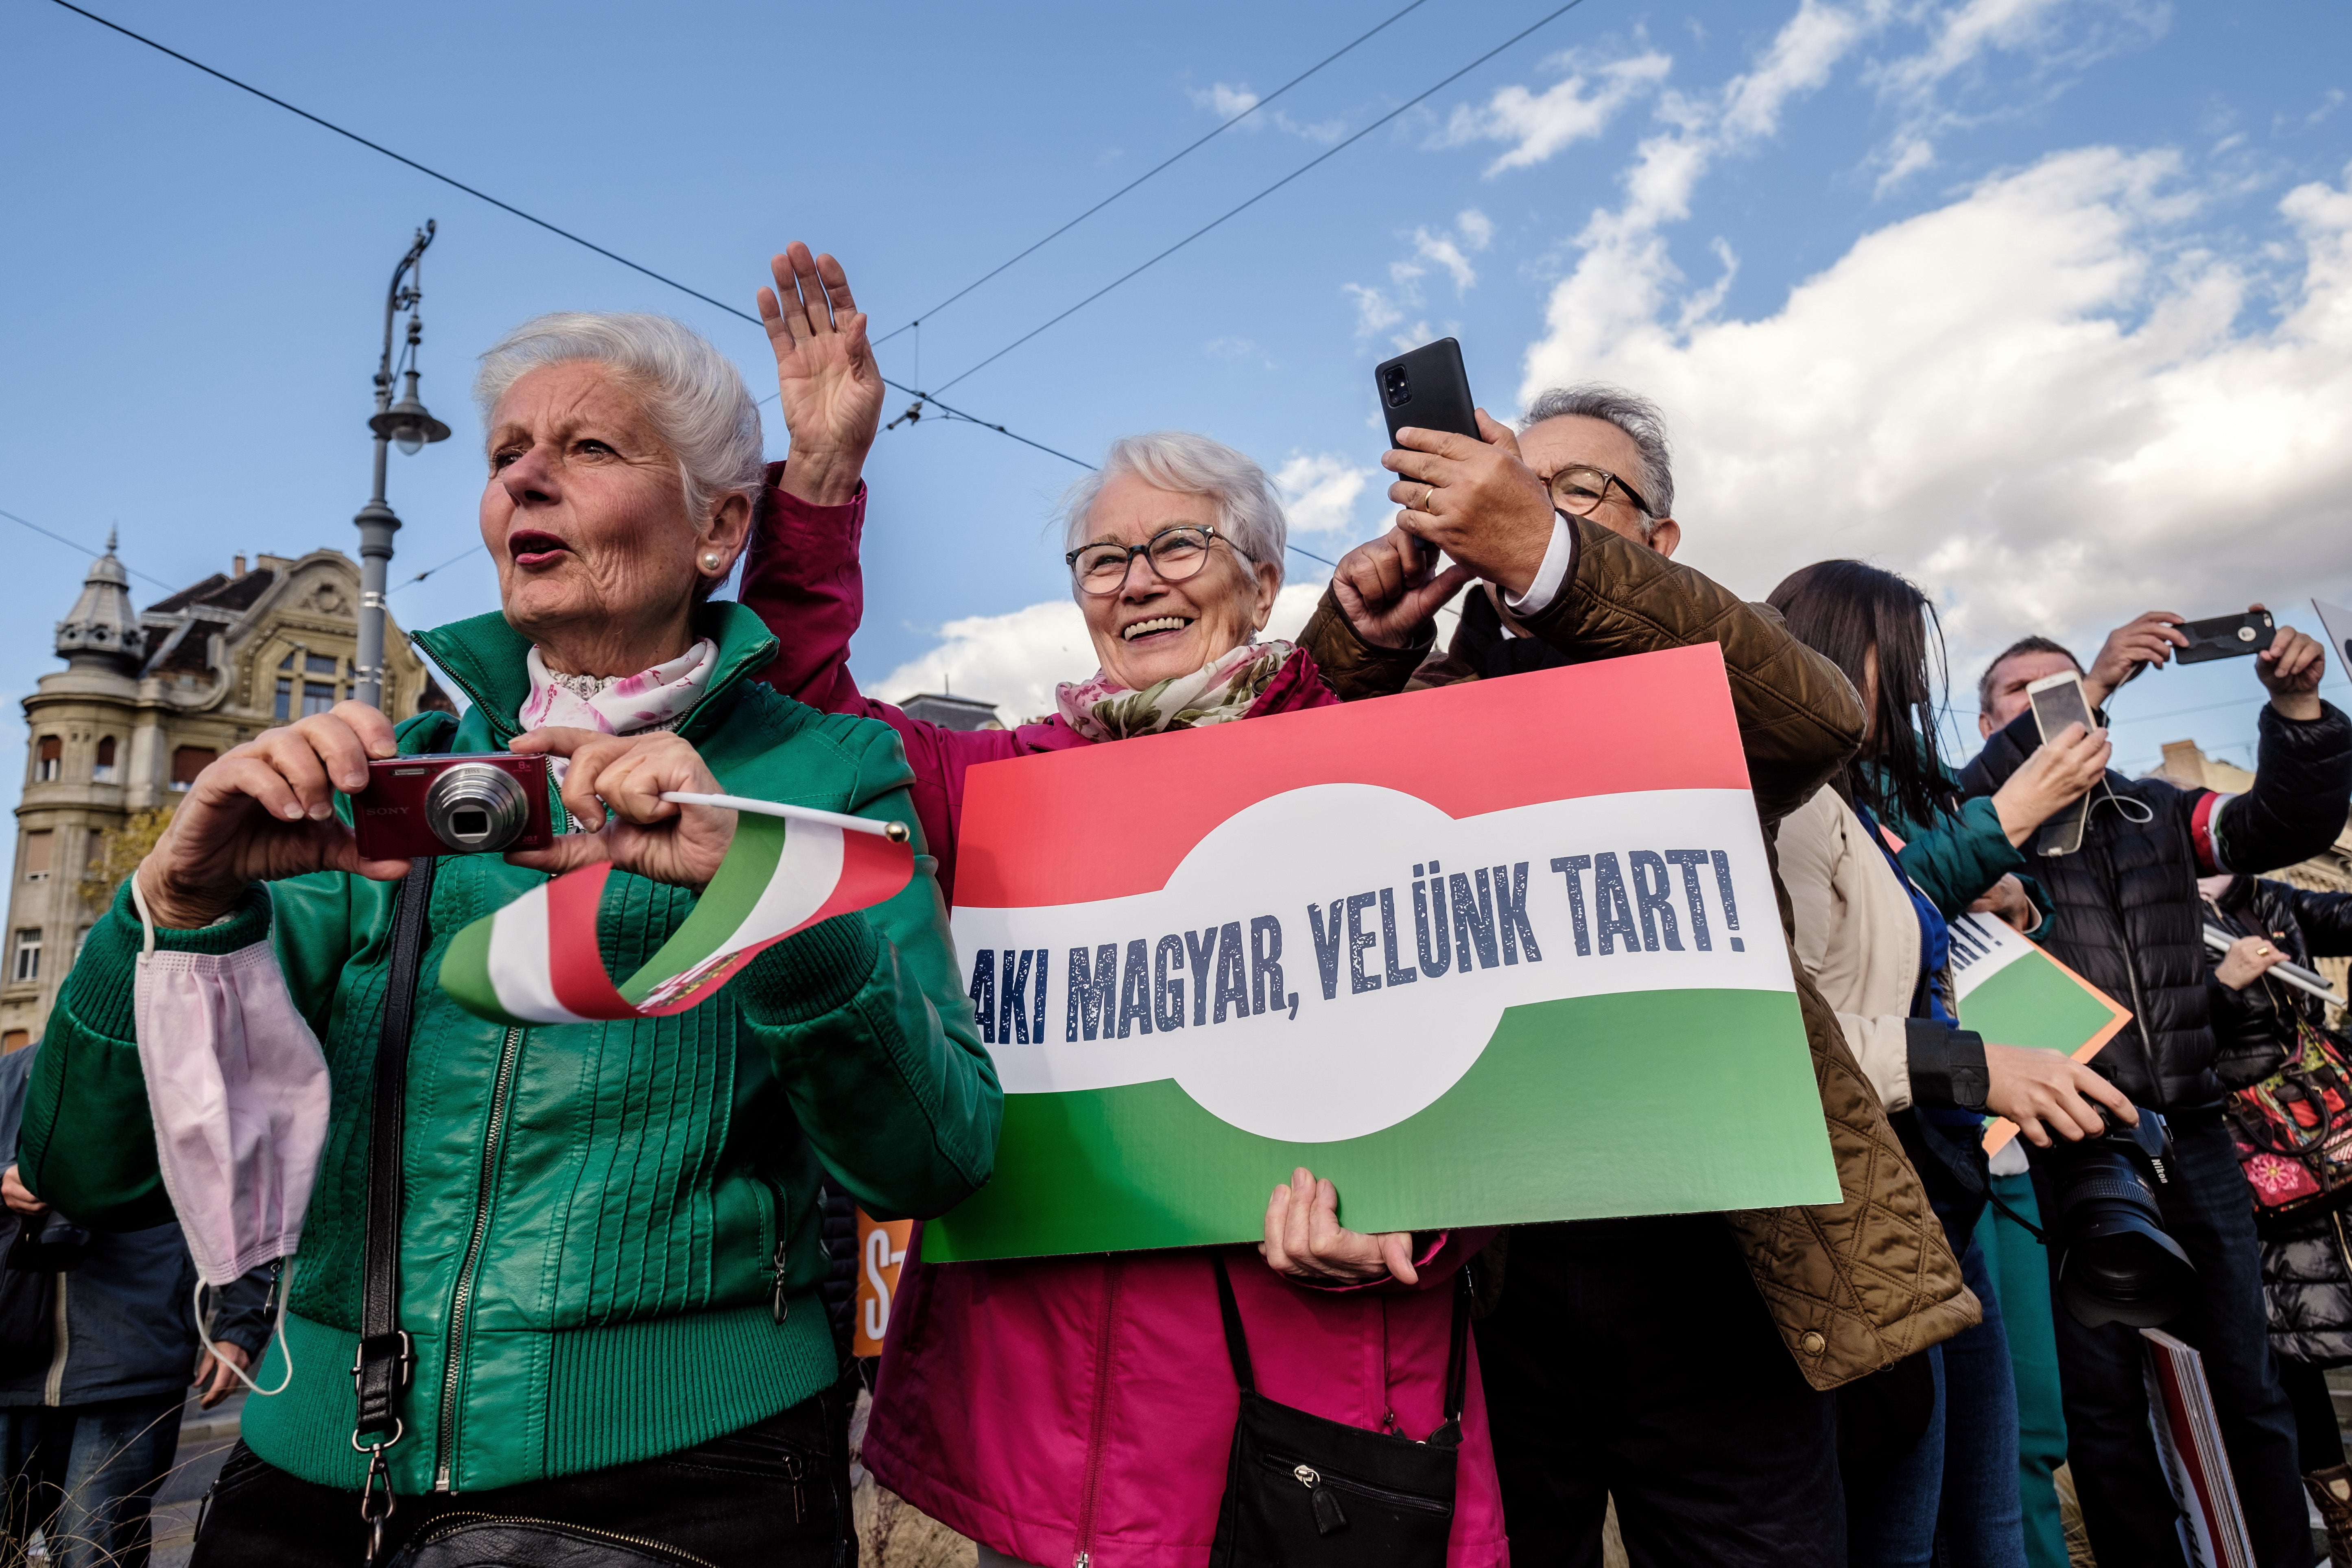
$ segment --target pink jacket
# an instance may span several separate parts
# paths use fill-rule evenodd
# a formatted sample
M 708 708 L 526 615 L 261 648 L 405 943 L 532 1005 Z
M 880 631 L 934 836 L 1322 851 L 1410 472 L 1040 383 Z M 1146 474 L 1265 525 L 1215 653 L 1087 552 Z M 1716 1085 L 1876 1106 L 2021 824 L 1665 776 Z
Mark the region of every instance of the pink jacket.
M 1212 1544 L 1238 1407 L 1208 1253 L 1193 1249 L 986 1263 L 906 1266 L 892 1313 L 862 1458 L 877 1479 L 930 1516 L 1011 1557 L 1053 1568 L 1199 1568 Z M 848 644 L 863 616 L 859 550 L 866 495 L 845 508 L 812 508 L 776 489 L 776 465 L 759 510 L 740 596 L 781 639 L 781 653 L 764 677 L 781 690 L 821 710 L 878 717 L 898 729 L 915 773 L 914 805 L 950 900 L 964 772 L 975 763 L 1090 743 L 1054 719 L 1006 731 L 946 731 L 860 694 L 846 668 Z M 1310 1290 L 1276 1276 L 1244 1245 L 1226 1254 L 1262 1394 L 1328 1418 L 1423 1439 L 1441 1423 L 1455 1274 L 1491 1233 L 1465 1231 L 1431 1237 L 1416 1259 L 1422 1287 Z M 1448 1568 L 1498 1568 L 1508 1552 L 1473 1345 Z M 1302 650 L 1253 708 L 1252 716 L 1336 702 Z

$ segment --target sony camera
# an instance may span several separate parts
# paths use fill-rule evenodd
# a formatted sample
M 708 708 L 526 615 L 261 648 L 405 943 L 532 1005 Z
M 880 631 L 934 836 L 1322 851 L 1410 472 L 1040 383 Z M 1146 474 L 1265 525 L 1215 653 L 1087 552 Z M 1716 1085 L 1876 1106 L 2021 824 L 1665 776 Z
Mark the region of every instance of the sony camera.
M 2091 1328 L 2119 1322 L 2137 1328 L 2159 1326 L 2187 1308 L 2195 1288 L 2196 1271 L 2182 1247 L 2164 1231 L 2156 1193 L 2173 1180 L 2173 1152 L 2168 1127 L 2160 1114 L 2142 1108 L 2137 1127 L 2122 1125 L 2102 1112 L 2106 1124 L 2100 1135 L 2071 1142 L 2062 1141 L 2040 1155 L 2048 1164 L 2056 1213 L 2048 1218 L 2047 1243 L 2060 1253 L 2058 1278 L 2061 1300 L 2079 1323 Z
M 494 752 L 467 754 L 428 754 L 370 762 L 368 785 L 352 797 L 357 846 L 362 857 L 378 859 L 407 859 L 428 856 L 497 853 L 550 847 L 553 838 L 548 793 L 549 766 L 545 756 Z

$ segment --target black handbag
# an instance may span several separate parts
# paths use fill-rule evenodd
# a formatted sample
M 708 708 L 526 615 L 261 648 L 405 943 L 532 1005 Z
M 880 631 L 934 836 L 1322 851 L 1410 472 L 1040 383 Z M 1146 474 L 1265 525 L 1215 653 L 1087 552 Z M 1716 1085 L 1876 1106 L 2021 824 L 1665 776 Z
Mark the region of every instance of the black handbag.
M 1244 1331 L 1223 1255 L 1213 1254 L 1225 1340 L 1240 1394 L 1240 1409 L 1229 1457 L 1227 1479 L 1211 1556 L 1212 1568 L 1443 1568 L 1455 1503 L 1470 1301 L 1468 1270 L 1462 1270 L 1454 1290 L 1444 1421 L 1424 1442 L 1335 1421 L 1268 1400 L 1255 1391 Z
M 457 1513 L 441 1516 L 424 1527 L 396 1561 L 400 1568 L 711 1568 L 706 1561 L 646 1541 L 555 1521 L 520 1517 Z

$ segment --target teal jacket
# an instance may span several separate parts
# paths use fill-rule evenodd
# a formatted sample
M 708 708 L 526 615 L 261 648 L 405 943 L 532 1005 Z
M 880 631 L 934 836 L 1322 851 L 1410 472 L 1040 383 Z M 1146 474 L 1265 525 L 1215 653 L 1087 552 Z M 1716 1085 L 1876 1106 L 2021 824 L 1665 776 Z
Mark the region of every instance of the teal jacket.
M 2036 881 L 2025 873 L 2026 855 L 2009 841 L 1990 796 L 1979 796 L 1961 802 L 1956 809 L 1941 814 L 1933 825 L 1921 825 L 1889 811 L 1883 824 L 1905 844 L 1896 858 L 1905 873 L 1947 920 L 1956 917 L 2007 874 L 2018 874 L 2042 919 L 2028 935 L 2039 937 L 2048 929 L 2052 904 Z
M 829 1182 L 878 1215 L 935 1215 L 981 1186 L 992 1170 L 1002 1094 L 961 984 L 928 855 L 911 883 L 884 905 L 822 923 L 764 952 L 712 1001 L 667 1019 L 505 1028 L 461 1011 L 435 983 L 450 936 L 542 879 L 491 855 L 444 858 L 433 889 L 409 1068 L 399 1317 L 419 1356 L 402 1440 L 388 1452 L 395 1491 L 479 1491 L 673 1453 L 776 1414 L 835 1381 L 835 1352 L 815 1287 L 825 1271 L 818 1185 Z M 385 986 L 393 886 L 320 873 L 257 889 L 224 924 L 157 935 L 164 948 L 221 953 L 272 940 L 294 997 L 323 1045 L 333 1085 L 330 1131 L 293 1273 L 287 1331 L 258 1373 L 264 1387 L 295 1366 L 285 1394 L 248 1401 L 243 1432 L 260 1458 L 310 1482 L 358 1489 L 365 1462 L 352 1447 L 370 1076 Z M 173 1217 L 159 1175 L 134 1037 L 133 983 L 142 927 L 123 897 L 93 930 L 51 1016 L 29 1094 L 19 1158 L 32 1189 L 85 1225 L 129 1230 Z M 679 725 L 727 792 L 915 823 L 902 748 L 886 724 L 816 713 L 754 680 L 776 646 L 750 611 L 721 602 L 703 612 L 721 660 L 710 689 Z M 473 703 L 462 721 L 424 714 L 400 728 L 403 752 L 503 749 L 528 691 L 525 641 L 494 614 L 438 629 L 419 639 Z M 687 891 L 618 873 L 608 882 L 600 927 L 605 963 L 623 977 L 648 958 L 694 905 Z

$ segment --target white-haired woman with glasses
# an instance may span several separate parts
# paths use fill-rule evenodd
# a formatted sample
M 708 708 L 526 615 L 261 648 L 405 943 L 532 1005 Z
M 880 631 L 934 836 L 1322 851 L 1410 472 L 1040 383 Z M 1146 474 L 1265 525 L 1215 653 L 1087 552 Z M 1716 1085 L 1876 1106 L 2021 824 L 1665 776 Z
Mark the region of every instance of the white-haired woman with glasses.
M 1247 457 L 1202 436 L 1171 432 L 1125 437 L 1066 500 L 1065 555 L 1100 668 L 1058 689 L 1055 713 L 1008 731 L 946 731 L 859 693 L 845 663 L 862 614 L 863 462 L 877 427 L 884 391 L 842 268 L 796 244 L 776 269 L 782 309 L 769 319 L 792 454 L 770 470 L 740 595 L 781 640 L 771 682 L 819 710 L 881 718 L 898 729 L 917 778 L 913 795 L 943 892 L 952 900 L 963 774 L 973 763 L 1320 706 L 1336 701 L 1306 651 L 1260 637 L 1283 579 L 1284 513 L 1267 475 Z M 1003 1262 L 908 1266 L 893 1309 L 863 1460 L 881 1483 L 982 1545 L 982 1563 L 1086 1564 L 1097 1555 L 1129 1568 L 1195 1568 L 1213 1536 L 1237 1408 L 1208 1248 Z M 1227 1258 L 1262 1394 L 1332 1419 L 1424 1439 L 1443 1423 L 1454 1275 L 1486 1233 L 1358 1235 L 1338 1226 L 1333 1186 L 1301 1169 L 1271 1191 L 1260 1265 L 1237 1247 Z M 1482 1401 L 1471 1376 L 1449 1556 L 1454 1568 L 1504 1563 L 1507 1553 Z

